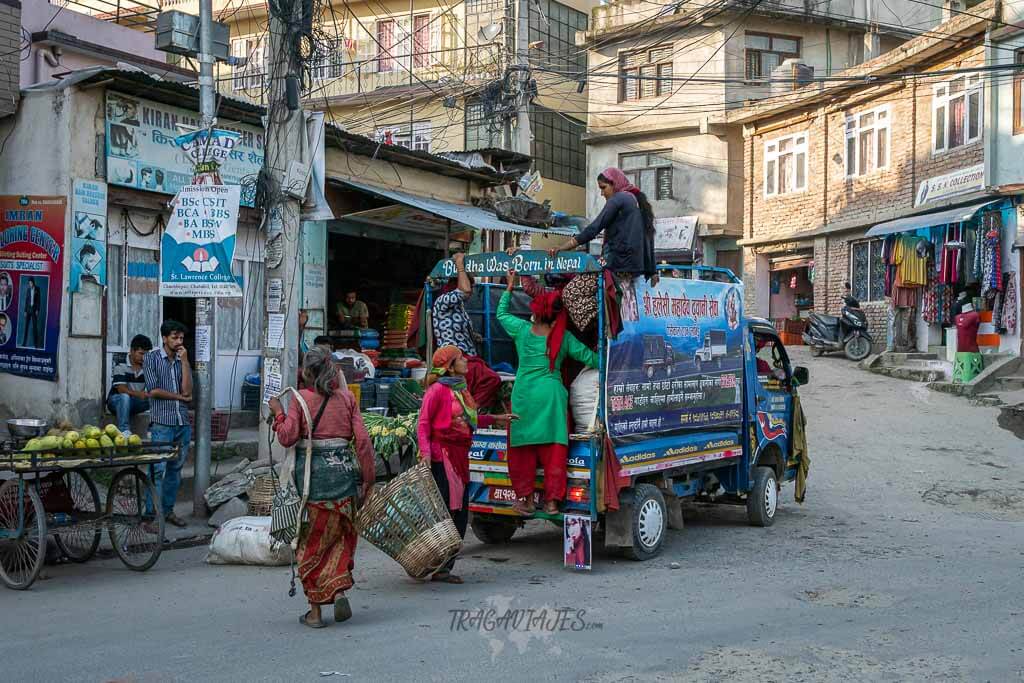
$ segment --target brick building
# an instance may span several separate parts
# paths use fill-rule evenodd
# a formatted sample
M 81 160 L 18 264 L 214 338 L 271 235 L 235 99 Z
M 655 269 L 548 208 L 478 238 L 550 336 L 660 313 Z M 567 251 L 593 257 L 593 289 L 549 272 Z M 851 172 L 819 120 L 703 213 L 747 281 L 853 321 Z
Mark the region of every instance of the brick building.
M 1000 214 L 1004 273 L 1021 270 L 1013 245 L 1017 232 L 1016 196 L 1021 178 L 994 178 L 987 152 L 1012 125 L 999 119 L 999 83 L 1016 78 L 1010 64 L 1003 74 L 986 53 L 993 27 L 1001 24 L 999 3 L 990 0 L 881 56 L 790 94 L 732 114 L 729 121 L 743 125 L 744 165 L 744 275 L 748 312 L 773 319 L 806 317 L 811 310 L 835 314 L 840 310 L 847 281 L 867 312 L 877 347 L 885 344 L 889 305 L 885 292 L 881 235 L 909 232 L 980 221 L 989 213 Z M 941 327 L 922 321 L 919 293 L 914 334 L 919 350 L 945 343 Z M 999 341 L 1002 350 L 1019 352 L 1019 328 Z

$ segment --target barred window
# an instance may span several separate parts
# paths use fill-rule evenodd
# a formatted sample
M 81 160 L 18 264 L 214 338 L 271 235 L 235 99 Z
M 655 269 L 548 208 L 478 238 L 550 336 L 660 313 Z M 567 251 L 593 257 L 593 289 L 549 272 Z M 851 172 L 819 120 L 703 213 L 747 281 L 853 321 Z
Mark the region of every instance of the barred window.
M 862 302 L 885 300 L 885 265 L 882 255 L 883 239 L 873 239 L 850 243 L 850 279 L 852 296 Z
M 585 123 L 540 106 L 535 106 L 530 114 L 533 139 L 530 149 L 537 169 L 544 178 L 579 186 L 585 186 L 586 158 L 582 136 L 585 129 Z
M 465 108 L 465 147 L 467 151 L 490 148 L 502 148 L 502 127 L 495 117 L 488 116 L 483 102 L 477 101 L 467 101 Z
M 530 3 L 529 34 L 529 42 L 543 41 L 543 45 L 537 51 L 531 51 L 531 61 L 545 67 L 567 72 L 572 76 L 584 73 L 587 68 L 587 50 L 575 46 L 575 32 L 586 31 L 588 24 L 588 15 L 553 0 L 535 0 Z
M 671 158 L 672 150 L 659 150 L 659 151 L 628 154 L 621 154 L 619 158 L 619 166 L 629 180 L 652 200 L 667 200 L 673 198 L 673 163 Z

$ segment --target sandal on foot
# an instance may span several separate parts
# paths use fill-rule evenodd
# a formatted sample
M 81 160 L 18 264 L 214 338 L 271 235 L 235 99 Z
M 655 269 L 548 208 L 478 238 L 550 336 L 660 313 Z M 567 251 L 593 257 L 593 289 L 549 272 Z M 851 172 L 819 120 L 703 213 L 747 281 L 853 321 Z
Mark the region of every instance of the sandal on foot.
M 299 623 L 305 626 L 316 629 L 324 628 L 328 625 L 322 621 L 314 621 L 309 618 L 312 612 L 308 612 L 299 617 Z
M 342 595 L 334 600 L 334 621 L 340 623 L 350 619 L 353 615 L 352 610 L 349 602 L 347 598 Z
M 463 584 L 464 582 L 462 578 L 450 572 L 441 572 L 434 575 L 431 580 L 434 581 L 455 584 Z
M 531 516 L 534 514 L 534 510 L 529 507 L 527 503 L 520 501 L 516 501 L 513 505 L 513 511 L 522 516 Z
M 560 511 L 558 507 L 558 503 L 554 501 L 548 501 L 545 505 L 543 510 L 545 514 L 553 515 L 557 515 Z

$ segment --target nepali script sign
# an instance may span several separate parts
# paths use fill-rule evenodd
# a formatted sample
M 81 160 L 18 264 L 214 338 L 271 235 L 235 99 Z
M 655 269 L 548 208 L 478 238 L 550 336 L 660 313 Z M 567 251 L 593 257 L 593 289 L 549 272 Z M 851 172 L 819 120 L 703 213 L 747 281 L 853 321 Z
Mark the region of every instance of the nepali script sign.
M 609 343 L 606 384 L 607 428 L 614 443 L 623 444 L 649 438 L 669 436 L 714 426 L 738 423 L 742 419 L 743 343 L 741 320 L 742 296 L 738 285 L 716 282 L 664 277 L 655 287 L 639 277 L 623 287 L 621 308 L 622 332 Z
M 583 252 L 559 252 L 553 257 L 549 256 L 548 252 L 539 250 L 517 251 L 511 256 L 504 252 L 498 252 L 466 255 L 465 268 L 469 275 L 480 277 L 503 277 L 511 269 L 522 275 L 534 276 L 550 272 L 565 273 L 597 272 L 601 270 L 601 266 L 593 256 Z M 430 275 L 430 279 L 451 278 L 457 276 L 457 270 L 453 259 L 448 259 L 436 264 Z
M 161 241 L 161 265 L 160 296 L 193 297 L 239 297 L 243 294 L 231 270 L 236 238 L 240 191 L 237 185 L 189 185 L 181 188 L 172 203 L 172 213 Z
M 199 149 L 195 143 L 202 143 L 208 153 L 214 145 L 206 145 L 205 132 L 192 134 L 188 139 L 192 144 L 181 145 L 178 140 L 182 127 L 198 129 L 201 123 L 198 112 L 109 91 L 106 97 L 106 147 L 107 183 L 173 195 L 183 187 L 191 184 L 194 172 L 193 153 Z M 215 130 L 217 146 L 220 179 L 227 185 L 245 185 L 240 202 L 246 206 L 253 206 L 256 178 L 263 163 L 264 151 L 264 133 L 261 128 L 247 124 L 220 121 L 225 131 Z M 237 135 L 237 140 L 230 141 L 228 133 Z

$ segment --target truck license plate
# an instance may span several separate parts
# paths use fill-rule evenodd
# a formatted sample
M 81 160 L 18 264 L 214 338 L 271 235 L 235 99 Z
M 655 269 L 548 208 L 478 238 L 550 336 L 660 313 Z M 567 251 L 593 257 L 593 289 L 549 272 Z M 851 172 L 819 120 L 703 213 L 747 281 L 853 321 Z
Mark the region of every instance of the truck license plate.
M 513 503 L 518 499 L 515 492 L 512 488 L 494 487 L 491 490 L 490 497 L 493 502 L 504 502 Z M 539 492 L 534 492 L 534 500 L 535 504 L 539 502 L 540 496 Z

